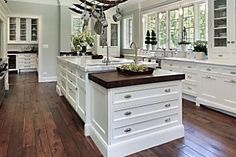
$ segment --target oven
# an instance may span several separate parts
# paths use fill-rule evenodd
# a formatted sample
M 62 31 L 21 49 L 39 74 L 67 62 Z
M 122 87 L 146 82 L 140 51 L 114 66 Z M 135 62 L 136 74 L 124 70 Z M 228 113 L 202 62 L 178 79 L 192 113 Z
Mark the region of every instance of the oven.
M 8 72 L 7 66 L 9 65 L 6 63 L 4 63 L 0 65 L 0 104 L 2 104 L 2 102 L 5 96 L 6 91 L 5 88 L 5 78 Z

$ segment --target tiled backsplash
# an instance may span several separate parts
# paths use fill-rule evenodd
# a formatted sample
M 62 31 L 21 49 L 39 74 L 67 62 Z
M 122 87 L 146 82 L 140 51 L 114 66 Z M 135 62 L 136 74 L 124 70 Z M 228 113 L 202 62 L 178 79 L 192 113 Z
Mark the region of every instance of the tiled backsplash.
M 8 47 L 8 51 L 31 51 L 34 47 L 34 50 L 37 50 L 38 48 L 38 44 L 9 44 Z

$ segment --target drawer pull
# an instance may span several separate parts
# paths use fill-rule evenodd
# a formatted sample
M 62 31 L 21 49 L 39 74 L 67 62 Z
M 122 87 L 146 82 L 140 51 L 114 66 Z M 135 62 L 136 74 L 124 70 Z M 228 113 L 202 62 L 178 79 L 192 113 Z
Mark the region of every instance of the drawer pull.
M 132 129 L 130 128 L 128 128 L 123 131 L 126 133 L 128 133 L 132 131 Z
M 133 113 L 129 111 L 128 111 L 124 113 L 125 116 L 129 116 Z
M 164 121 L 167 123 L 171 121 L 171 118 L 169 118 Z
M 212 70 L 209 68 L 205 70 L 210 71 Z
M 228 81 L 224 81 L 225 83 L 229 83 L 236 84 L 236 81 L 232 80 Z
M 188 68 L 192 68 L 192 66 L 188 66 Z
M 170 66 L 173 66 L 173 64 L 170 64 Z
M 80 78 L 83 79 L 84 78 L 83 75 L 80 75 Z
M 70 91 L 73 91 L 71 90 L 73 89 L 69 88 Z
M 133 96 L 129 95 L 125 95 L 124 97 L 125 99 L 129 99 Z
M 165 89 L 166 94 L 167 93 L 170 93 L 171 91 L 171 89 Z
M 190 90 L 192 90 L 192 88 L 190 87 L 187 88 Z
M 170 104 L 166 104 L 165 107 L 168 108 L 172 105 Z
M 201 77 L 205 79 L 215 80 L 217 80 L 209 76 L 205 76 L 207 77 Z
M 190 76 L 186 77 L 189 79 L 192 79 L 192 77 Z
M 218 55 L 218 57 L 223 57 L 223 55 Z
M 235 75 L 236 73 L 236 72 L 231 72 L 229 73 Z

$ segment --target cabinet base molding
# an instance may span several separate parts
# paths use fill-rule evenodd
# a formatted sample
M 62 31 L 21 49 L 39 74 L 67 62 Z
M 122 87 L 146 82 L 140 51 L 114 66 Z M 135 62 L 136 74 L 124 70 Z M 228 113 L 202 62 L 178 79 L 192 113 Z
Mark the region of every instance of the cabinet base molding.
M 91 137 L 97 146 L 104 156 L 105 157 L 117 157 L 126 156 L 132 154 L 136 152 L 142 151 L 168 142 L 184 137 L 184 127 L 183 125 L 179 125 L 177 126 L 156 132 L 143 136 L 135 138 L 122 142 L 114 144 L 111 146 L 106 144 L 106 143 L 99 134 L 92 126 L 91 128 Z
M 45 77 L 43 77 L 39 76 L 39 82 L 56 82 L 57 80 L 57 76 Z
M 56 85 L 56 91 L 57 93 L 60 97 L 64 95 L 63 94 L 60 87 L 58 86 L 60 85 Z
M 233 113 L 236 113 L 236 110 L 232 108 L 227 107 L 222 104 L 221 104 L 207 100 L 201 98 L 197 98 L 196 101 L 196 103 L 207 107 L 214 110 L 224 113 L 228 115 L 236 117 L 236 114 Z
M 196 103 L 196 97 L 183 93 L 182 96 L 183 99 Z

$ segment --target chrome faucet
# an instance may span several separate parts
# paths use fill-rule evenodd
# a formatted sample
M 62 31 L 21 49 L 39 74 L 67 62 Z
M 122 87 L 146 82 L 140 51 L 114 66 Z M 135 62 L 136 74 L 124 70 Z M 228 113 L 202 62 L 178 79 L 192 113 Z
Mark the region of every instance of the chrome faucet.
M 136 46 L 135 42 L 132 42 L 130 45 L 131 50 L 134 46 L 135 55 L 135 59 L 134 60 L 135 64 L 138 64 L 138 60 L 137 53 L 138 52 L 137 49 L 137 44 Z
M 106 66 L 108 66 L 111 61 L 110 62 L 109 51 L 109 47 L 107 43 L 106 41 L 102 47 L 104 48 L 105 45 L 107 48 L 107 58 L 104 58 L 102 61 L 102 63 L 106 63 Z

